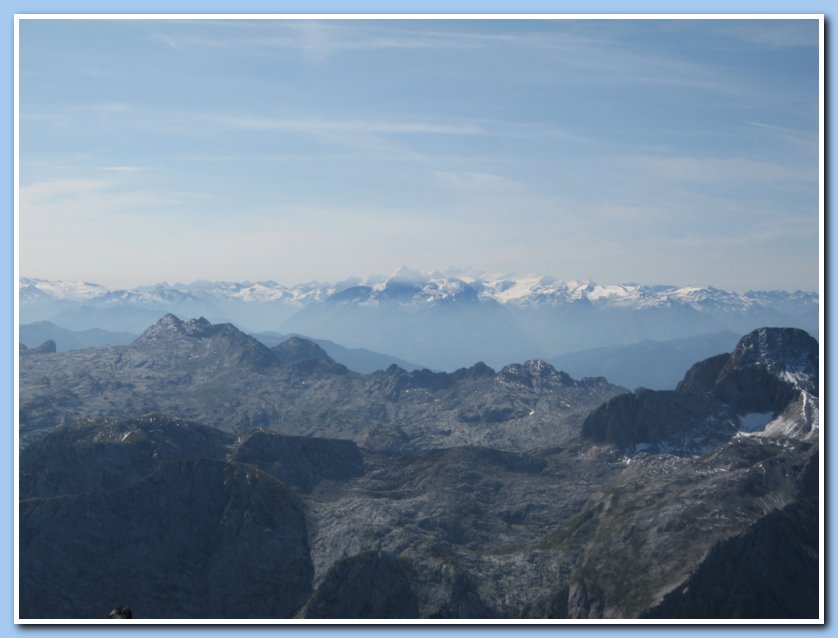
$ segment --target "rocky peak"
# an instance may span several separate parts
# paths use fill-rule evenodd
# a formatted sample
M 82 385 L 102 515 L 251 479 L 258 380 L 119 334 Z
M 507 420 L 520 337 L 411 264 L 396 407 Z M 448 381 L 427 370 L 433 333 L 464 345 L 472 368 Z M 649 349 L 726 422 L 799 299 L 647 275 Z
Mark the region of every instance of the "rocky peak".
M 817 437 L 818 342 L 802 330 L 791 328 L 761 328 L 743 336 L 732 353 L 714 356 L 692 366 L 674 392 L 656 392 L 644 390 L 614 398 L 590 414 L 583 426 L 583 435 L 594 441 L 612 443 L 623 449 L 656 449 L 672 448 L 674 440 L 681 449 L 690 439 L 699 443 L 722 440 L 740 428 L 749 432 L 758 431 L 747 427 L 748 418 L 759 417 L 765 436 L 781 436 L 809 440 Z
M 296 336 L 292 336 L 271 349 L 275 356 L 283 363 L 289 363 L 312 359 L 317 360 L 323 360 L 329 362 L 333 361 L 322 347 L 311 341 Z
M 819 354 L 817 341 L 804 331 L 796 328 L 761 328 L 747 334 L 740 340 L 732 353 L 719 355 L 697 363 L 690 368 L 676 389 L 686 392 L 704 392 L 711 391 L 726 383 L 724 379 L 746 375 L 772 376 L 777 381 L 817 396 L 819 372 L 818 364 Z
M 818 390 L 818 342 L 803 330 L 795 328 L 760 328 L 744 336 L 737 345 L 728 363 L 721 372 L 720 377 L 731 371 L 748 367 L 760 367 L 781 379 L 817 396 Z
M 213 337 L 220 334 L 225 334 L 229 336 L 247 336 L 230 323 L 213 324 L 205 318 L 201 317 L 183 321 L 169 312 L 147 329 L 136 339 L 134 343 L 152 342 L 186 337 L 199 339 Z
M 213 324 L 203 317 L 184 322 L 172 314 L 167 314 L 145 331 L 133 342 L 132 346 L 153 351 L 163 346 L 167 353 L 164 358 L 173 365 L 182 365 L 184 359 L 194 364 L 206 368 L 213 366 L 229 367 L 243 364 L 254 369 L 266 369 L 277 364 L 276 358 L 267 347 L 252 337 L 242 332 L 230 323 Z
M 171 313 L 167 313 L 153 325 L 149 327 L 136 339 L 134 343 L 138 343 L 163 340 L 179 334 L 183 334 L 183 323 L 178 317 Z
M 452 373 L 452 376 L 456 379 L 476 379 L 486 377 L 492 377 L 495 375 L 495 371 L 490 367 L 481 361 L 468 368 L 461 368 Z
M 208 336 L 215 331 L 212 331 L 213 325 L 203 317 L 198 317 L 200 318 L 190 320 L 182 324 L 183 333 L 189 336 L 196 337 L 201 337 Z M 220 324 L 220 326 L 225 326 L 231 324 Z
M 552 365 L 542 360 L 528 360 L 523 365 L 519 364 L 511 364 L 504 367 L 498 374 L 498 378 L 502 382 L 532 387 L 539 385 L 549 380 L 556 380 L 563 384 L 570 384 L 574 383 L 573 379 L 564 372 L 557 371 Z
M 55 341 L 51 339 L 48 339 L 38 346 L 34 348 L 28 348 L 22 343 L 19 344 L 19 355 L 45 354 L 55 353 L 57 349 Z

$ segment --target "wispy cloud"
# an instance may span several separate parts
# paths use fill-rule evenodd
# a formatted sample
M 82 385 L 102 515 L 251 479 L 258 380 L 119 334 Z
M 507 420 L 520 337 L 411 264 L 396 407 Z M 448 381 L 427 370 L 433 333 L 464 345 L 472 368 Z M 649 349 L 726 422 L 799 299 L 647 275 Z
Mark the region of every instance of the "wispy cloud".
M 789 147 L 799 152 L 807 154 L 814 160 L 817 156 L 819 149 L 819 136 L 817 131 L 806 131 L 785 126 L 769 123 L 751 121 L 746 124 L 765 136 L 781 142 L 785 144 Z
M 441 33 L 404 30 L 400 33 L 378 32 L 367 23 L 364 27 L 352 22 L 286 20 L 263 23 L 232 22 L 218 23 L 214 26 L 223 27 L 212 34 L 195 35 L 185 31 L 155 33 L 152 38 L 174 49 L 207 48 L 247 51 L 257 50 L 274 51 L 290 50 L 302 53 L 312 60 L 322 60 L 336 52 L 399 49 L 463 49 L 480 47 L 484 42 L 455 33 Z
M 809 171 L 796 166 L 744 158 L 722 158 L 714 157 L 706 158 L 682 156 L 635 156 L 627 158 L 627 163 L 654 175 L 675 181 L 701 184 L 727 182 L 766 182 L 789 181 L 816 184 L 818 180 L 817 171 Z
M 111 165 L 109 166 L 99 166 L 98 170 L 102 171 L 111 172 L 121 172 L 125 173 L 140 172 L 144 171 L 151 170 L 150 167 L 143 166 L 123 165 Z
M 489 50 L 532 55 L 533 63 L 523 80 L 578 82 L 589 84 L 617 83 L 663 85 L 699 88 L 728 93 L 741 90 L 737 83 L 726 81 L 724 70 L 681 58 L 669 52 L 655 52 L 618 37 L 591 36 L 579 31 L 572 22 L 546 21 L 539 30 L 488 33 L 465 28 L 445 30 L 424 28 L 405 21 L 387 21 L 386 29 L 374 21 L 303 21 L 287 20 L 259 24 L 242 21 L 214 23 L 215 31 L 201 30 L 200 35 L 183 29 L 155 33 L 151 38 L 177 50 L 196 48 L 215 49 L 248 53 L 297 53 L 310 62 L 321 63 L 337 53 L 396 50 Z
M 345 133 L 398 134 L 471 135 L 486 134 L 480 127 L 468 124 L 450 124 L 427 122 L 405 122 L 361 120 L 295 118 L 247 117 L 235 116 L 216 119 L 233 127 L 242 129 L 272 131 L 284 131 L 314 134 Z
M 89 223 L 96 224 L 115 215 L 133 215 L 141 217 L 157 206 L 179 203 L 176 199 L 156 193 L 128 190 L 112 180 L 70 178 L 46 181 L 23 185 L 20 190 L 20 212 L 22 229 L 36 227 L 70 228 L 77 223 Z
M 816 48 L 818 44 L 818 26 L 815 19 L 806 20 L 747 20 L 723 21 L 718 26 L 718 32 L 724 35 L 748 44 L 778 49 L 799 48 Z

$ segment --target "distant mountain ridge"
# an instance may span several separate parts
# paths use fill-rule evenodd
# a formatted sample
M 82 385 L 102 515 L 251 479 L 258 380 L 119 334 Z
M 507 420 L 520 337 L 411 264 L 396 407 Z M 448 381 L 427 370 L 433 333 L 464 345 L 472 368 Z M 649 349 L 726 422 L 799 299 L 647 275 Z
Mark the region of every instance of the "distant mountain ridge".
M 673 390 L 694 362 L 731 350 L 735 347 L 742 335 L 731 330 L 666 341 L 646 340 L 634 344 L 603 347 L 568 353 L 548 359 L 551 364 L 575 377 L 594 376 L 604 376 L 614 383 L 632 389 L 642 387 L 653 390 Z
M 127 345 L 134 341 L 139 335 L 125 332 L 112 332 L 94 328 L 78 331 L 68 330 L 48 321 L 39 321 L 20 325 L 19 332 L 22 352 L 39 352 L 37 346 L 47 341 L 54 342 L 57 351 L 79 350 L 91 347 L 100 347 L 114 345 Z M 300 337 L 316 343 L 336 362 L 342 364 L 356 372 L 369 373 L 379 370 L 384 370 L 394 364 L 407 371 L 420 369 L 424 366 L 389 355 L 360 348 L 348 348 L 328 340 L 310 339 L 304 335 L 290 335 L 273 332 L 265 332 L 251 335 L 268 347 L 273 347 L 292 337 Z
M 95 328 L 137 333 L 166 313 L 182 316 L 203 316 L 215 323 L 232 322 L 252 333 L 279 332 L 341 343 L 346 348 L 385 352 L 404 361 L 416 361 L 435 369 L 452 371 L 481 360 L 492 366 L 531 359 L 543 359 L 590 348 L 625 345 L 647 340 L 665 341 L 725 331 L 742 334 L 762 326 L 798 327 L 818 336 L 820 299 L 816 292 L 769 291 L 738 293 L 715 288 L 629 284 L 601 285 L 588 281 L 566 281 L 544 276 L 503 276 L 455 271 L 424 273 L 402 268 L 388 277 L 351 278 L 335 283 L 310 282 L 291 287 L 271 281 L 251 282 L 199 282 L 143 286 L 128 290 L 109 290 L 96 284 L 59 282 L 25 278 L 20 279 L 20 318 L 23 323 L 47 319 L 72 330 Z
M 330 300 L 335 303 L 379 303 L 390 300 L 420 304 L 458 301 L 489 302 L 521 307 L 547 305 L 557 306 L 584 301 L 601 306 L 644 308 L 684 305 L 699 310 L 722 310 L 736 312 L 759 306 L 817 305 L 819 298 L 817 292 L 775 290 L 738 293 L 707 286 L 646 285 L 631 283 L 601 285 L 591 281 L 562 280 L 549 276 L 486 275 L 482 273 L 451 275 L 438 272 L 422 273 L 402 268 L 389 277 L 371 276 L 362 279 L 356 277 L 334 283 L 314 281 L 290 286 L 271 281 L 250 282 L 196 281 L 189 284 L 176 283 L 171 285 L 164 283 L 140 286 L 130 289 L 111 289 L 91 282 L 72 282 L 20 277 L 21 303 L 47 299 L 77 302 L 84 301 L 146 303 L 199 300 L 235 300 L 247 303 L 279 302 L 300 308 L 310 304 Z

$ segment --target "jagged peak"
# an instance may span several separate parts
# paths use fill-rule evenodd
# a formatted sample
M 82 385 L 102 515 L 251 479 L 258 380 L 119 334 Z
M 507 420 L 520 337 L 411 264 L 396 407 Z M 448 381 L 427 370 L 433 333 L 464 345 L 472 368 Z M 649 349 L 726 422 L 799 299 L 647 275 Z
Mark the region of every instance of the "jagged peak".
M 265 369 L 277 364 L 275 355 L 262 343 L 241 331 L 232 324 L 228 323 L 213 324 L 204 317 L 195 318 L 185 322 L 169 312 L 148 328 L 133 342 L 133 346 L 164 346 L 178 349 L 183 357 L 194 348 L 206 348 L 208 342 L 212 343 L 212 352 L 214 360 L 218 362 L 223 361 L 225 366 L 245 364 L 254 369 Z
M 771 364 L 782 358 L 804 359 L 815 364 L 818 350 L 818 342 L 804 330 L 797 328 L 790 328 L 764 327 L 754 330 L 742 337 L 733 352 L 733 359 L 738 363 L 760 363 Z
M 429 278 L 424 273 L 414 270 L 404 265 L 402 265 L 392 274 L 388 277 L 388 281 L 392 281 L 407 282 L 415 284 L 421 284 L 426 282 Z

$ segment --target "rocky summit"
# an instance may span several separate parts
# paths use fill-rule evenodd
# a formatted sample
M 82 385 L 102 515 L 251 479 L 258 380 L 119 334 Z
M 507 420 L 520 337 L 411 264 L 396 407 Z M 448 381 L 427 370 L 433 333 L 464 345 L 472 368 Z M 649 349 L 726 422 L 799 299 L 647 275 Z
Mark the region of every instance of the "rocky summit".
M 575 379 L 540 359 L 493 369 L 481 363 L 449 373 L 391 368 L 366 375 L 348 371 L 313 343 L 295 337 L 271 350 L 228 325 L 165 316 L 130 345 L 20 357 L 20 610 L 22 618 L 100 618 L 125 605 L 135 618 L 390 619 L 817 618 L 819 613 L 819 388 L 817 343 L 800 330 L 765 328 L 750 333 L 730 352 L 694 364 L 675 391 L 623 390 L 600 378 Z

